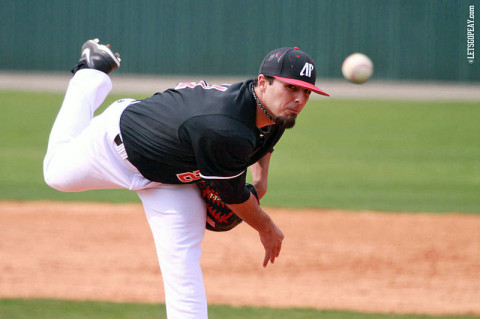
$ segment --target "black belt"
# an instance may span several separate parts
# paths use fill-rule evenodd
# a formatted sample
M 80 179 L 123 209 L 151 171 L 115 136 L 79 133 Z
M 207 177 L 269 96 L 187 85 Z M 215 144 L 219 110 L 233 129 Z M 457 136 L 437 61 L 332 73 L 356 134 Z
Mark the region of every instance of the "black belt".
M 118 147 L 119 146 L 122 144 L 123 144 L 123 142 L 120 136 L 120 134 L 119 134 L 115 137 L 114 141 Z
M 126 160 L 128 160 L 128 156 L 127 156 L 125 148 L 123 144 L 124 144 L 120 135 L 119 133 L 114 139 L 114 143 L 115 141 L 117 151 L 122 158 Z

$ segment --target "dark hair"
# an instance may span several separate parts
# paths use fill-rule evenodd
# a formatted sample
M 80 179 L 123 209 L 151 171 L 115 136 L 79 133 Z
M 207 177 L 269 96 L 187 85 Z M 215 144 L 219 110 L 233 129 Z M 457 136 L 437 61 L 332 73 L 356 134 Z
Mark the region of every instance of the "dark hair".
M 265 74 L 265 77 L 270 85 L 272 85 L 275 78 L 272 76 L 266 76 Z M 254 86 L 258 86 L 257 85 L 258 80 L 256 78 L 254 81 Z
M 274 78 L 273 76 L 265 76 L 271 86 L 273 84 Z

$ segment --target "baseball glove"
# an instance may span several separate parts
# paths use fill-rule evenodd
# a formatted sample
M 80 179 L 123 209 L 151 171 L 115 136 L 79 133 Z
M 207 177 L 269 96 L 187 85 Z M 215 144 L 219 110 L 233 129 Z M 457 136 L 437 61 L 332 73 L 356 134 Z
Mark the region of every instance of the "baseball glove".
M 242 222 L 242 219 L 235 214 L 221 199 L 218 193 L 214 188 L 212 182 L 206 182 L 203 180 L 197 183 L 197 184 L 201 192 L 201 198 L 205 201 L 206 205 L 207 220 L 206 225 L 207 230 L 219 232 L 228 231 L 232 229 Z M 246 186 L 255 196 L 259 202 L 257 193 L 253 185 L 247 183 Z

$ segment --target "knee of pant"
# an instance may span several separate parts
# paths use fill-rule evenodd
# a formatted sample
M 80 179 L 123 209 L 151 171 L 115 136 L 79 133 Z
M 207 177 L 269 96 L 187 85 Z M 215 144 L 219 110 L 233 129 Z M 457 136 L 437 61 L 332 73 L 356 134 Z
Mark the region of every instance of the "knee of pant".
M 63 189 L 65 189 L 65 185 L 53 174 L 50 171 L 46 170 L 48 171 L 44 171 L 44 179 L 47 185 L 52 188 L 61 191 L 67 191 Z
M 50 187 L 59 191 L 66 192 L 71 192 L 75 191 L 69 184 L 67 180 L 64 175 L 60 172 L 48 167 L 44 167 L 44 179 L 47 185 Z

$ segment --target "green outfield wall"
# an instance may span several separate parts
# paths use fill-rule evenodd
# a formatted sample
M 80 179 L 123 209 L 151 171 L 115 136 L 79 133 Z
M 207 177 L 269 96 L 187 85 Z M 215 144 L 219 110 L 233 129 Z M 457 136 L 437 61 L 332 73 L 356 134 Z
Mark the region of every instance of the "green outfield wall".
M 212 0 L 163 1 L 159 0 L 0 0 L 0 70 L 27 71 L 63 71 L 71 68 L 78 58 L 81 44 L 87 39 L 95 37 L 110 42 L 115 50 L 122 54 L 123 64 L 119 72 L 163 75 L 180 74 L 224 75 L 255 75 L 261 60 L 272 49 L 283 46 L 297 46 L 311 54 L 317 65 L 319 77 L 328 78 L 341 77 L 341 62 L 351 52 L 363 52 L 371 57 L 375 65 L 375 79 L 433 80 L 475 82 L 480 80 L 480 42 L 477 41 L 477 57 L 468 61 L 467 45 L 478 38 L 480 14 L 480 0 L 317 0 L 238 0 L 234 1 Z M 474 25 L 473 37 L 468 25 Z

